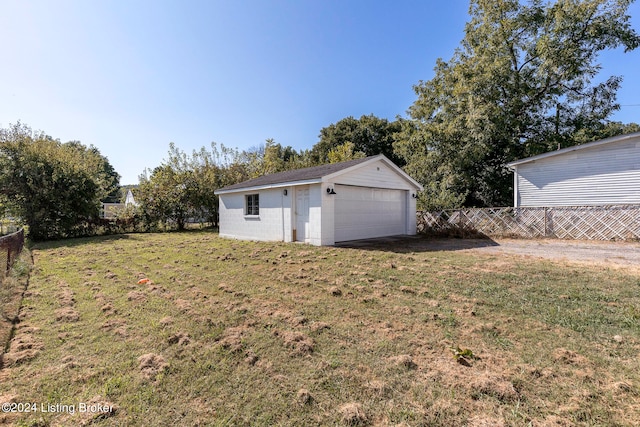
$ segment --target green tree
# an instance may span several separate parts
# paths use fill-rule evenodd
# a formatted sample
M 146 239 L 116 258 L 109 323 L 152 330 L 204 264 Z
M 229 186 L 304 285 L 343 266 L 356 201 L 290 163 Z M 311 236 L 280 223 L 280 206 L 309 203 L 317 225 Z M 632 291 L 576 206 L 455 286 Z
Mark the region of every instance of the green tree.
M 640 39 L 631 26 L 627 11 L 630 0 L 559 0 L 550 3 L 537 0 L 524 4 L 517 0 L 472 0 L 464 39 L 450 61 L 437 60 L 434 78 L 414 86 L 418 98 L 408 111 L 412 120 L 402 120 L 403 131 L 394 148 L 407 162 L 406 170 L 426 185 L 420 201 L 425 207 L 485 206 L 508 205 L 511 200 L 512 173 L 504 165 L 510 161 L 601 137 L 617 129 L 606 121 L 617 108 L 616 94 L 622 79 L 615 75 L 599 83 L 594 80 L 601 68 L 597 57 L 601 51 L 622 46 L 627 51 L 636 49 Z
M 300 154 L 290 146 L 285 147 L 271 139 L 267 139 L 265 143 L 242 152 L 237 160 L 245 166 L 248 178 L 254 178 L 265 175 L 304 167 L 309 164 L 308 152 L 304 152 Z
M 64 144 L 41 132 L 33 132 L 28 126 L 18 123 L 0 131 L 0 195 L 3 203 L 11 214 L 20 218 L 29 228 L 29 236 L 35 240 L 59 238 L 82 234 L 86 228 L 86 223 L 98 217 L 101 200 L 117 190 L 119 176 L 113 169 L 106 158 L 100 155 L 99 151 L 93 147 L 88 148 L 76 141 Z
M 372 114 L 367 116 L 363 115 L 358 119 L 347 117 L 333 124 L 321 129 L 318 142 L 312 147 L 310 155 L 314 164 L 321 164 L 330 162 L 329 153 L 338 147 L 348 143 L 353 144 L 353 153 L 360 152 L 367 156 L 383 154 L 400 166 L 404 165 L 403 159 L 395 154 L 393 144 L 397 135 L 402 129 L 400 122 L 389 122 L 388 120 L 379 118 Z
M 355 144 L 349 141 L 335 147 L 330 150 L 327 154 L 327 156 L 329 163 L 336 163 L 367 157 L 364 153 L 360 151 L 356 151 Z
M 98 185 L 98 192 L 95 196 L 104 203 L 118 203 L 120 199 L 120 176 L 115 170 L 106 157 L 101 154 L 97 148 L 91 145 L 89 147 L 85 146 L 79 141 L 71 141 L 64 144 L 66 146 L 77 151 L 79 156 L 84 159 L 84 167 L 92 176 Z
M 184 230 L 188 218 L 193 214 L 188 198 L 187 184 L 188 180 L 188 174 L 181 174 L 169 165 L 162 165 L 153 169 L 149 177 L 146 173 L 141 176 L 138 191 L 138 201 L 144 220 L 151 229 L 158 223 L 162 223 L 165 227 L 170 224 L 175 224 L 178 230 Z
M 264 167 L 262 156 L 253 155 L 249 156 L 246 152 L 240 153 L 236 150 L 212 143 L 210 151 L 203 147 L 188 154 L 179 149 L 175 144 L 171 142 L 167 159 L 158 167 L 140 176 L 140 183 L 136 192 L 136 198 L 140 205 L 139 209 L 147 228 L 154 228 L 158 223 L 167 226 L 175 226 L 178 230 L 184 229 L 188 220 L 192 219 L 217 225 L 219 216 L 219 198 L 213 193 L 216 189 L 248 179 L 252 170 Z

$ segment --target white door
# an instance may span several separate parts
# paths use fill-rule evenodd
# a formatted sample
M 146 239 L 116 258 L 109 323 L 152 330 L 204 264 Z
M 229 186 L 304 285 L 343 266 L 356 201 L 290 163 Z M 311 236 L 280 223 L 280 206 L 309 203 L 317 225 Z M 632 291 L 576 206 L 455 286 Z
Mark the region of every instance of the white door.
M 407 191 L 340 185 L 335 185 L 335 242 L 406 234 L 407 208 Z
M 309 242 L 309 189 L 308 187 L 296 188 L 296 241 Z

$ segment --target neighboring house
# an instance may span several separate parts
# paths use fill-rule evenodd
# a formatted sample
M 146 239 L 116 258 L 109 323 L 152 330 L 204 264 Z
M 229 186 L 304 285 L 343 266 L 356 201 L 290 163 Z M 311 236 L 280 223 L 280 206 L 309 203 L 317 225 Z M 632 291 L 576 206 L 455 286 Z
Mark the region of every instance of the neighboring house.
M 129 189 L 127 192 L 124 205 L 125 205 L 125 207 L 131 206 L 133 207 L 138 206 L 138 204 L 135 200 L 132 191 Z
M 509 163 L 509 167 L 514 170 L 514 207 L 574 206 L 593 206 L 631 204 L 640 204 L 640 132 L 636 132 L 566 148 Z
M 128 190 L 126 196 L 125 203 L 102 203 L 101 218 L 111 219 L 116 217 L 119 212 L 130 206 L 134 207 L 139 205 L 135 200 L 131 190 Z
M 220 235 L 224 237 L 253 240 L 293 242 L 298 241 L 318 245 L 332 245 L 337 242 L 394 235 L 416 235 L 416 193 L 423 187 L 383 155 L 379 155 L 345 162 L 283 172 L 264 176 L 219 189 L 214 193 L 220 196 Z

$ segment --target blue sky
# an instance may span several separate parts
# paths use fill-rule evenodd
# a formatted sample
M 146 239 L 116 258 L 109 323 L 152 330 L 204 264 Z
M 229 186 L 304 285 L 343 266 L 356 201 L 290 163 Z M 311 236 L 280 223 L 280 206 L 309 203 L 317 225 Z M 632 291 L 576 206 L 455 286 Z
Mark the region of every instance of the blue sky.
M 65 142 L 73 139 L 98 147 L 122 176 L 121 184 L 135 184 L 144 169 L 158 166 L 165 158 L 171 141 L 187 153 L 213 142 L 243 149 L 254 147 L 271 138 L 282 145 L 302 149 L 309 148 L 318 141 L 319 129 L 348 116 L 371 114 L 391 120 L 405 112 L 416 98 L 412 87 L 420 80 L 430 80 L 437 57 L 449 60 L 463 36 L 464 23 L 468 20 L 468 2 L 464 0 L 211 0 L 207 1 L 121 0 L 0 0 L 0 128 L 19 121 Z M 613 119 L 625 122 L 640 122 L 639 50 L 624 55 L 620 50 L 602 54 L 603 75 L 623 75 L 625 79 L 617 98 L 623 106 Z M 630 9 L 634 28 L 640 32 L 640 6 L 634 3 Z

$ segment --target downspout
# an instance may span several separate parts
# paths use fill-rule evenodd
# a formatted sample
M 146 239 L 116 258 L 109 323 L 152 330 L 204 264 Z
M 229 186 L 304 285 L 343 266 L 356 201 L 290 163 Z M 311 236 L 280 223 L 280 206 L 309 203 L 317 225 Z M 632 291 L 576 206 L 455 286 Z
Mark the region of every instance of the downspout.
M 281 207 L 282 235 L 282 241 L 285 242 L 285 224 L 284 205 L 284 192 L 287 191 L 286 189 L 281 191 Z
M 514 176 L 514 208 L 520 207 L 519 206 L 518 200 L 519 198 L 518 177 L 518 166 L 516 165 L 517 166 L 513 166 Z

